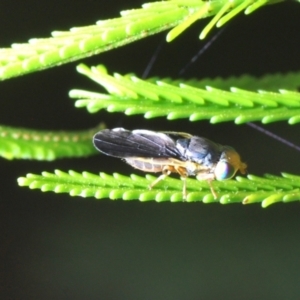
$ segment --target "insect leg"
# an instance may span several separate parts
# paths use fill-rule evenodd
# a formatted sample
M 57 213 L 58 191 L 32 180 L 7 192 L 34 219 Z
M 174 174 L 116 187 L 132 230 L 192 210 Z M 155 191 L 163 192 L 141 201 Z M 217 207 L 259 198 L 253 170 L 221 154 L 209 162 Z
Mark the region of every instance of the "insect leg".
M 215 179 L 213 174 L 211 173 L 200 173 L 195 177 L 199 180 L 206 180 L 210 188 L 212 194 L 215 200 L 216 199 L 218 198 L 217 194 L 214 189 L 212 183 L 213 180 Z
M 156 184 L 162 180 L 163 180 L 168 176 L 170 175 L 172 171 L 170 170 L 172 170 L 169 166 L 165 166 L 162 171 L 162 175 L 161 175 L 154 181 L 149 185 L 149 189 L 151 190 Z
M 177 168 L 176 169 L 176 170 L 179 174 L 180 175 L 182 180 L 183 180 L 183 188 L 182 192 L 183 196 L 183 200 L 185 201 L 187 197 L 187 172 L 185 168 L 179 167 Z
M 212 182 L 212 180 L 207 180 L 207 182 L 210 188 L 212 194 L 215 200 L 216 198 L 217 200 L 218 196 L 216 192 L 213 187 Z
M 183 176 L 181 177 L 183 181 L 183 192 L 182 190 L 183 196 L 183 200 L 185 201 L 187 197 L 187 183 L 186 185 L 187 179 L 186 181 L 187 177 L 183 177 Z

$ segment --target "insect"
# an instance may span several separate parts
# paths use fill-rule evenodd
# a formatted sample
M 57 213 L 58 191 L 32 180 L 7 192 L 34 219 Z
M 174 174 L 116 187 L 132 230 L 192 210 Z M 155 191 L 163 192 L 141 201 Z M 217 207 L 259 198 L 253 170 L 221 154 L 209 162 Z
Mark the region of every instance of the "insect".
M 223 146 L 213 142 L 205 138 L 191 135 L 187 133 L 179 132 L 158 132 L 146 130 L 135 130 L 131 131 L 121 128 L 105 129 L 95 134 L 93 138 L 93 143 L 97 150 L 109 156 L 121 158 L 133 167 L 146 172 L 163 172 L 149 187 L 150 189 L 172 173 L 178 173 L 183 180 L 183 197 L 185 200 L 187 196 L 186 177 L 195 175 L 198 180 L 206 180 L 214 197 L 217 198 L 217 195 L 213 188 L 212 183 L 213 180 L 224 180 L 232 178 L 238 170 L 245 175 L 247 165 L 241 161 L 239 154 L 230 146 Z

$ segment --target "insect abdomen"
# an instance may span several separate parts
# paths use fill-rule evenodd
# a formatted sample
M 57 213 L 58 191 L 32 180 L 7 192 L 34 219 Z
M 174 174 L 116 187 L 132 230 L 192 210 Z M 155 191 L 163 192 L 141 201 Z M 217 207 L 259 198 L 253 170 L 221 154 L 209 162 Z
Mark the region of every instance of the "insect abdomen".
M 158 163 L 158 160 L 149 159 L 141 158 L 142 159 L 136 158 L 125 158 L 125 161 L 133 167 L 140 170 L 147 172 L 162 172 L 163 168 L 165 165 L 162 163 Z

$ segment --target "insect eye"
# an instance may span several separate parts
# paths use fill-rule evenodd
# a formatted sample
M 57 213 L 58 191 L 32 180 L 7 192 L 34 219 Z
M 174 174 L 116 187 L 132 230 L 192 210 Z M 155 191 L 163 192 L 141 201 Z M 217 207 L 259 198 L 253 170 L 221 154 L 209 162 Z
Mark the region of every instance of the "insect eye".
M 235 175 L 236 171 L 236 170 L 229 162 L 225 161 L 219 161 L 216 167 L 214 172 L 217 180 L 224 180 L 232 178 Z

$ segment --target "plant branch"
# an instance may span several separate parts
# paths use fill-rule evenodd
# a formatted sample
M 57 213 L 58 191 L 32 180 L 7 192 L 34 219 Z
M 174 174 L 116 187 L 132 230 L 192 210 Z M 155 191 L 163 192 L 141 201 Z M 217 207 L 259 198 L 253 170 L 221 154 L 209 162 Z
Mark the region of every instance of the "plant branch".
M 126 176 L 116 173 L 110 175 L 100 172 L 100 176 L 86 172 L 81 174 L 74 171 L 64 172 L 57 170 L 53 173 L 43 172 L 42 175 L 28 174 L 24 177 L 17 178 L 20 186 L 27 186 L 31 189 L 39 189 L 44 192 L 51 191 L 57 193 L 68 193 L 72 196 L 90 197 L 94 197 L 98 199 L 107 198 L 114 200 L 116 199 L 148 201 L 153 200 L 160 202 L 166 201 L 177 202 L 183 202 L 182 187 L 182 180 L 168 177 L 150 190 L 148 189 L 149 184 L 155 180 L 154 176 L 147 175 L 142 177 L 136 175 Z M 194 202 L 201 201 L 204 203 L 209 203 L 218 202 L 222 204 L 240 203 L 247 204 L 260 202 L 263 208 L 278 202 L 288 202 L 300 200 L 300 176 L 283 173 L 281 177 L 267 174 L 263 177 L 248 175 L 248 178 L 237 176 L 236 180 L 220 181 L 222 182 L 214 181 L 213 185 L 217 192 L 218 198 L 214 199 L 207 182 L 189 178 L 187 181 L 188 191 L 186 202 Z
M 104 66 L 100 66 L 89 68 L 82 64 L 76 69 L 105 88 L 109 94 L 105 94 L 80 90 L 72 90 L 69 95 L 73 98 L 81 98 L 75 102 L 76 107 L 86 107 L 89 112 L 94 113 L 102 109 L 112 112 L 123 112 L 128 115 L 143 114 L 145 118 L 151 118 L 165 116 L 170 120 L 182 118 L 187 118 L 191 121 L 209 119 L 212 124 L 227 121 L 233 121 L 237 124 L 260 120 L 264 124 L 281 120 L 287 120 L 290 125 L 300 122 L 300 98 L 299 93 L 295 91 L 300 79 L 300 72 L 283 75 L 279 74 L 269 75 L 261 79 L 248 76 L 237 78 L 209 80 L 187 81 L 182 80 L 178 81 L 152 79 L 143 80 L 133 75 L 121 75 L 116 73 L 112 76 L 108 74 Z M 288 85 L 292 90 L 279 89 L 279 92 L 274 92 L 275 87 L 278 89 L 280 79 L 284 83 L 289 81 Z M 271 90 L 252 91 L 254 87 L 259 85 L 259 81 Z
M 1 156 L 7 159 L 25 159 L 48 160 L 53 160 L 58 158 L 73 157 L 79 157 L 91 155 L 97 152 L 94 148 L 91 141 L 95 132 L 104 128 L 104 124 L 100 124 L 100 126 L 88 130 L 78 131 L 45 131 L 31 130 L 23 128 L 16 128 L 4 126 L 0 126 L 0 156 Z
M 0 80 L 4 80 L 9 78 L 14 77 L 59 65 L 101 53 L 133 42 L 168 29 L 173 28 L 167 35 L 167 41 L 171 41 L 180 34 L 193 23 L 199 19 L 215 16 L 202 31 L 199 38 L 203 39 L 215 25 L 220 27 L 230 20 L 237 14 L 243 10 L 247 14 L 266 4 L 276 3 L 279 0 L 237 0 L 233 1 L 223 0 L 210 1 L 190 0 L 171 0 L 169 1 L 162 1 L 144 4 L 141 9 L 126 10 L 121 12 L 121 17 L 107 20 L 100 20 L 94 25 L 72 28 L 68 31 L 53 31 L 51 37 L 47 38 L 31 38 L 28 43 L 18 43 L 12 44 L 11 48 L 4 48 L 0 49 Z

